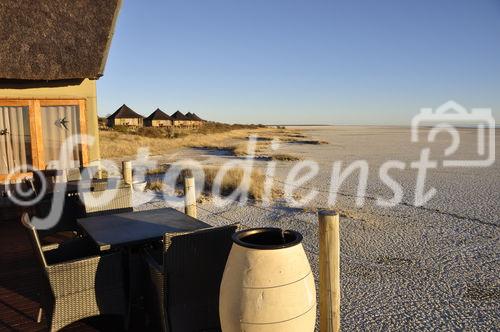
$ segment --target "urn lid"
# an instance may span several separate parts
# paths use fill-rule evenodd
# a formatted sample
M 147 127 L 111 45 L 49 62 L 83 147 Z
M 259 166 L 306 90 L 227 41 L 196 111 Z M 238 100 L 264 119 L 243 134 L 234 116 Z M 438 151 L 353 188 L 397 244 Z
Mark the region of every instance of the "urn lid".
M 269 250 L 276 249 L 280 249 L 292 247 L 301 243 L 303 238 L 301 234 L 293 230 L 283 230 L 279 228 L 253 228 L 240 231 L 233 234 L 232 238 L 233 242 L 241 246 L 254 249 Z

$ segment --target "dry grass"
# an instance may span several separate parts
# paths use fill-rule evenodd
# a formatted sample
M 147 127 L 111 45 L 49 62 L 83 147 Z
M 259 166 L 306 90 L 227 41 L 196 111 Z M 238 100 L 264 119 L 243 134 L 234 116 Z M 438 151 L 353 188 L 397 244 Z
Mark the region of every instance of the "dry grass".
M 299 133 L 291 133 L 287 135 L 288 137 L 297 138 L 306 138 L 307 136 L 303 134 Z
M 194 144 L 190 147 L 196 148 L 226 151 L 230 153 L 235 156 L 243 157 L 248 155 L 249 142 L 247 141 L 239 143 L 219 142 L 206 142 L 200 145 Z M 271 143 L 270 141 L 257 141 L 255 144 L 254 152 L 256 156 L 258 156 L 267 150 Z
M 256 142 L 255 143 L 255 147 L 252 152 L 254 153 L 256 157 L 258 157 L 262 155 L 269 147 L 271 143 L 270 141 L 258 141 Z M 235 156 L 240 156 L 240 157 L 249 155 L 248 154 L 249 144 L 248 142 L 244 142 L 239 144 L 234 148 L 233 152 Z
M 155 180 L 151 181 L 147 181 L 146 189 L 156 191 L 163 191 L 165 186 L 163 182 L 159 180 Z
M 136 155 L 139 148 L 143 148 L 147 147 L 152 155 L 164 154 L 176 149 L 184 147 L 199 148 L 226 151 L 236 156 L 247 156 L 248 140 L 250 135 L 256 135 L 257 139 L 255 151 L 256 157 L 266 157 L 266 153 L 272 141 L 276 139 L 284 142 L 290 142 L 302 144 L 324 144 L 328 142 L 304 139 L 305 136 L 299 132 L 286 129 L 262 128 L 254 126 L 243 127 L 226 125 L 223 132 L 219 125 L 211 132 L 210 126 L 205 127 L 205 132 L 194 131 L 189 134 L 182 135 L 178 135 L 174 138 L 161 134 L 162 128 L 143 128 L 134 132 L 127 132 L 122 129 L 112 130 L 100 130 L 100 137 L 101 157 L 105 159 L 114 158 L 123 158 Z
M 297 156 L 288 154 L 275 154 L 270 157 L 274 160 L 283 161 L 296 161 L 301 160 L 301 158 Z
M 100 136 L 101 158 L 113 158 L 130 156 L 134 156 L 137 152 L 139 148 L 149 148 L 151 154 L 162 154 L 174 149 L 185 147 L 203 147 L 210 148 L 225 149 L 231 146 L 230 141 L 244 138 L 248 136 L 249 132 L 258 133 L 266 129 L 239 129 L 228 132 L 209 134 L 193 134 L 183 137 L 174 138 L 158 137 L 150 137 L 116 131 L 100 131 Z
M 304 139 L 302 138 L 306 136 L 300 135 L 302 136 L 286 136 L 279 139 L 283 141 L 284 142 L 290 143 L 305 144 L 310 144 L 315 145 L 324 144 L 328 144 L 328 142 L 326 141 L 320 140 L 316 140 Z
M 225 196 L 229 195 L 240 186 L 244 178 L 244 170 L 240 168 L 234 168 L 228 170 L 224 176 L 220 187 L 221 195 Z M 248 193 L 250 198 L 257 200 L 261 200 L 264 194 L 264 187 L 265 177 L 261 171 L 255 168 L 250 175 L 250 181 Z M 205 173 L 205 190 L 211 192 L 214 185 L 215 179 L 220 169 L 216 167 L 207 167 L 204 169 Z
M 300 141 L 297 143 L 306 144 L 311 144 L 316 145 L 325 144 L 329 144 L 329 142 L 322 140 L 302 140 L 304 141 Z
M 220 192 L 222 196 L 228 196 L 240 186 L 245 176 L 244 170 L 241 168 L 233 168 L 226 171 L 220 185 Z M 264 193 L 265 175 L 258 169 L 253 169 L 251 174 L 250 174 L 248 194 L 251 199 L 262 200 Z M 204 190 L 203 194 L 207 196 L 211 195 L 217 175 L 221 167 L 207 166 L 204 169 L 205 177 Z M 148 181 L 147 189 L 158 191 L 161 191 L 165 189 L 163 181 L 158 180 Z M 283 193 L 280 189 L 274 187 L 271 191 L 271 198 L 275 198 L 282 197 Z M 177 180 L 177 185 L 178 189 L 182 189 L 183 177 L 189 174 L 189 172 L 184 172 Z

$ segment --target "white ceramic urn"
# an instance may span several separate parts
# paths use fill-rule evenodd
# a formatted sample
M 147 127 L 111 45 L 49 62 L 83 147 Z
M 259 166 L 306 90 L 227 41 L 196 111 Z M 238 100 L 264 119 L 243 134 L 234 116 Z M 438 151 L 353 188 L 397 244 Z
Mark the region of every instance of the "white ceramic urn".
M 308 260 L 301 244 L 302 238 L 300 233 L 288 230 L 284 231 L 277 228 L 260 228 L 241 231 L 233 234 L 233 243 L 224 272 L 220 290 L 220 298 L 219 309 L 222 331 L 227 332 L 295 332 L 303 332 L 314 331 L 316 316 L 316 297 L 314 280 Z

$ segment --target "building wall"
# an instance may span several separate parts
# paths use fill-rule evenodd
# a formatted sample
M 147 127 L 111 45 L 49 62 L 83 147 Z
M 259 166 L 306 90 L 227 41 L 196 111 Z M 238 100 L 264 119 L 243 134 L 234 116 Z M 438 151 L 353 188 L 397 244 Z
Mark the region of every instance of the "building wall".
M 143 124 L 143 119 L 137 118 L 116 118 L 111 120 L 108 120 L 108 125 L 111 126 L 142 126 Z
M 188 121 L 186 121 L 186 126 L 193 127 L 195 128 L 200 126 L 204 123 L 200 121 L 190 120 Z
M 96 81 L 85 79 L 78 85 L 72 85 L 49 87 L 19 88 L 0 88 L 0 99 L 86 99 L 86 110 L 87 128 L 88 134 L 95 137 L 95 141 L 93 145 L 89 145 L 89 161 L 91 163 L 100 159 L 99 137 L 98 126 L 96 90 Z
M 191 125 L 191 121 L 187 120 L 174 120 L 174 126 L 181 127 L 190 127 Z
M 172 121 L 168 120 L 149 120 L 144 120 L 144 125 L 150 127 L 167 127 L 172 126 Z

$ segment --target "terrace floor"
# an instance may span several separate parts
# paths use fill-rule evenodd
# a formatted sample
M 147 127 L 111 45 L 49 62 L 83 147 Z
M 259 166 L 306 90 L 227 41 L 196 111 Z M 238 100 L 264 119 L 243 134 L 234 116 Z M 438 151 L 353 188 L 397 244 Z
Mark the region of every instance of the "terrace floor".
M 38 283 L 36 269 L 36 261 L 27 235 L 19 222 L 14 220 L 6 221 L 0 219 L 0 331 L 44 331 L 48 330 L 45 317 L 40 324 L 36 322 L 36 316 L 38 309 Z M 76 322 L 66 327 L 63 331 L 117 331 L 122 324 L 121 316 L 99 316 Z M 144 316 L 139 312 L 132 311 L 130 330 L 137 330 L 144 331 Z

